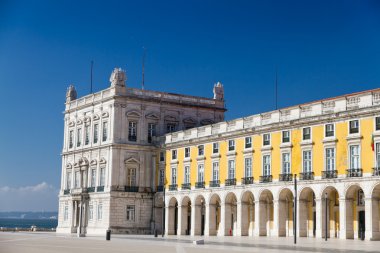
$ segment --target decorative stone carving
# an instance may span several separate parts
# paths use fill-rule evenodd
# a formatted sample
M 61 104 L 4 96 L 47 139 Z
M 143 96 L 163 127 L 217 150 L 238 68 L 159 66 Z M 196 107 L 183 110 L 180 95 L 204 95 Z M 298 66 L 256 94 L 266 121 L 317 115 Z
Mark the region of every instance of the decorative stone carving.
M 72 85 L 70 85 L 67 90 L 66 97 L 66 103 L 68 103 L 77 99 L 77 93 L 74 86 Z
M 214 84 L 213 92 L 214 94 L 214 99 L 223 101 L 224 99 L 224 90 L 223 86 L 220 82 L 216 82 L 218 83 Z
M 125 71 L 124 71 L 120 68 L 115 68 L 112 73 L 110 77 L 111 87 L 117 86 L 124 87 L 127 79 Z

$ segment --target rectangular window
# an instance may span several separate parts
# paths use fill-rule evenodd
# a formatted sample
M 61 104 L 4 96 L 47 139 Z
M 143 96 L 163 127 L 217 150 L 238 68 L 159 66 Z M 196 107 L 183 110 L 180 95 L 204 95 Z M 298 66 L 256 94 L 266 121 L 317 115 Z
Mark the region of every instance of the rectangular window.
M 264 134 L 263 137 L 263 146 L 271 145 L 270 144 L 270 134 Z
M 166 132 L 168 133 L 175 132 L 176 130 L 176 124 L 174 123 L 167 123 Z
M 78 129 L 77 130 L 77 147 L 81 146 L 82 134 L 82 129 L 80 128 Z
M 311 150 L 306 150 L 304 151 L 303 152 L 303 172 L 305 173 L 312 172 L 312 163 Z
M 80 188 L 80 179 L 81 181 L 80 177 L 80 173 L 81 172 L 77 171 L 75 173 L 75 188 Z
M 136 169 L 134 168 L 128 168 L 127 175 L 127 186 L 136 186 Z
M 96 185 L 96 169 L 91 169 L 91 187 L 95 187 Z
M 290 153 L 282 153 L 282 170 L 283 174 L 289 174 L 291 173 L 290 168 Z
M 288 131 L 282 131 L 282 143 L 286 143 L 290 142 L 290 132 Z
M 172 160 L 176 160 L 177 158 L 177 150 L 172 150 Z
M 234 151 L 235 149 L 235 140 L 229 140 L 228 143 L 228 151 Z
M 89 220 L 93 220 L 93 206 L 91 203 L 89 206 L 89 210 L 88 208 L 89 212 L 88 210 L 89 214 L 88 212 L 89 218 Z
M 86 126 L 85 129 L 85 145 L 88 145 L 89 143 L 89 138 L 90 130 L 90 126 Z
M 74 132 L 73 130 L 70 130 L 69 135 L 69 148 L 72 148 L 73 146 Z
M 352 134 L 359 133 L 359 121 L 357 120 L 351 120 L 353 121 L 349 121 L 349 133 Z
M 215 154 L 219 153 L 219 143 L 215 142 L 214 144 L 213 142 L 213 154 Z
M 102 214 L 103 210 L 102 207 L 102 203 L 99 203 L 98 205 L 98 209 L 97 216 L 98 220 L 102 220 Z
M 64 221 L 67 221 L 68 219 L 68 206 L 69 205 L 65 204 L 64 209 Z
M 107 141 L 108 135 L 108 124 L 107 122 L 103 122 L 103 136 L 102 141 L 104 141 L 102 142 Z
M 228 179 L 235 179 L 235 160 L 229 160 L 228 163 Z
M 148 123 L 148 143 L 151 143 L 152 141 L 152 137 L 156 136 L 156 124 L 150 123 Z
M 173 167 L 171 173 L 172 171 L 171 176 L 172 176 L 171 181 L 172 185 L 176 185 L 177 183 L 177 169 Z
M 217 162 L 213 162 L 213 181 L 218 181 L 219 179 L 219 163 Z
M 375 127 L 376 131 L 380 130 L 380 117 L 376 117 L 375 120 Z
M 133 205 L 127 205 L 126 212 L 126 217 L 127 221 L 135 221 L 135 206 Z
M 271 174 L 271 170 L 270 155 L 264 155 L 263 158 L 263 176 L 270 176 Z
M 98 142 L 98 134 L 99 128 L 98 130 L 99 126 L 98 124 L 94 124 L 94 131 L 93 142 L 96 143 Z
M 105 168 L 100 168 L 100 177 L 99 184 L 100 186 L 104 186 L 105 184 Z
M 189 184 L 190 182 L 190 166 L 185 166 L 184 169 L 184 182 L 185 184 Z
M 164 152 L 160 152 L 160 162 L 164 162 L 165 160 Z
M 190 156 L 190 147 L 186 147 L 185 150 L 185 158 L 189 158 Z
M 199 164 L 198 167 L 198 182 L 204 182 L 204 166 L 203 164 Z
M 325 127 L 325 137 L 331 137 L 335 135 L 334 132 L 334 124 L 326 124 Z
M 326 171 L 334 171 L 335 169 L 335 148 L 326 148 L 325 152 L 326 158 Z
M 251 177 L 252 177 L 252 158 L 245 158 L 245 176 L 246 178 Z
M 359 145 L 351 145 L 350 148 L 350 169 L 359 169 L 360 167 L 360 152 Z
M 311 138 L 311 129 L 310 127 L 306 127 L 304 128 L 303 129 L 303 140 L 310 140 Z
M 71 189 L 71 181 L 72 173 L 71 172 L 67 172 L 66 177 L 66 189 Z
M 252 138 L 250 137 L 245 137 L 245 149 L 253 148 L 252 147 Z
M 162 186 L 164 185 L 164 171 L 165 173 L 164 169 L 160 169 L 159 174 L 159 185 Z
M 134 142 L 138 141 L 137 140 L 137 123 L 133 121 L 131 121 L 129 122 L 128 135 L 128 140 Z
M 204 154 L 204 145 L 199 145 L 198 148 L 198 156 L 203 156 Z

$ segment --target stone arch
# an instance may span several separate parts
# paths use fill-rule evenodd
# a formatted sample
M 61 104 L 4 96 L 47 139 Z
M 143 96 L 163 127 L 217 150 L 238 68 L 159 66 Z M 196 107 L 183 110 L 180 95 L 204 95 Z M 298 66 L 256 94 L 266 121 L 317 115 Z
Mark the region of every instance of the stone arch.
M 241 201 L 241 213 L 240 217 L 241 219 L 240 225 L 241 223 L 241 235 L 250 235 L 252 236 L 254 232 L 255 220 L 255 201 L 254 194 L 250 191 L 248 190 L 243 192 L 240 199 Z
M 273 195 L 271 191 L 267 189 L 265 189 L 260 192 L 259 199 L 259 215 L 258 220 L 259 224 L 259 235 L 262 236 L 269 236 L 272 234 L 271 232 L 273 225 L 273 216 L 274 212 L 273 205 Z
M 348 239 L 360 238 L 365 235 L 365 213 L 364 192 L 362 188 L 359 184 L 350 184 L 346 189 L 345 194 L 345 198 L 343 203 L 345 204 L 345 229 L 345 233 L 344 237 Z
M 278 213 L 279 217 L 278 218 L 279 223 L 278 224 L 278 235 L 281 236 L 288 236 L 293 235 L 293 215 L 294 199 L 293 192 L 288 188 L 284 188 L 280 190 L 278 200 L 278 207 L 280 211 Z
M 371 211 L 371 215 L 367 215 L 368 218 L 369 216 L 370 222 L 366 222 L 369 226 L 365 229 L 371 233 L 369 235 L 365 235 L 371 240 L 380 240 L 380 205 L 379 201 L 380 197 L 380 183 L 376 184 L 375 183 L 371 191 L 370 202 L 371 200 L 370 207 Z
M 191 220 L 192 204 L 193 204 L 191 200 L 188 196 L 184 196 L 181 200 L 181 206 L 179 216 L 181 226 L 178 227 L 179 230 L 177 234 L 182 235 L 190 235 L 191 231 L 191 224 L 192 226 Z
M 174 197 L 171 197 L 168 203 L 168 220 L 167 225 L 168 223 L 167 234 L 170 235 L 175 235 L 177 234 L 178 226 L 178 202 L 177 198 L 173 196 Z
M 219 231 L 221 227 L 221 198 L 217 193 L 213 193 L 215 194 L 210 195 L 208 203 L 209 203 L 209 231 L 209 235 L 221 235 L 222 233 L 223 232 Z
M 322 203 L 321 215 L 322 219 L 322 237 L 325 237 L 326 226 L 327 226 L 327 237 L 333 237 L 338 238 L 339 236 L 340 222 L 339 224 L 340 219 L 339 204 L 339 198 L 340 196 L 338 190 L 334 186 L 328 185 L 322 190 L 322 194 L 320 195 Z M 326 218 L 326 207 L 327 209 L 327 219 Z M 326 225 L 326 219 L 327 223 Z M 327 201 L 326 200 L 327 197 Z M 327 202 L 327 206 L 326 205 Z
M 225 219 L 224 220 L 225 226 L 225 230 L 224 234 L 227 235 L 236 235 L 237 225 L 237 198 L 235 193 L 234 192 L 230 192 L 226 194 L 224 203 L 225 207 L 225 211 L 224 215 Z
M 193 221 L 194 226 L 194 230 L 192 235 L 203 235 L 205 234 L 206 212 L 206 207 L 205 209 L 206 202 L 205 198 L 203 195 L 199 195 L 195 197 L 193 209 L 194 215 L 194 223 Z
M 298 211 L 299 235 L 301 237 L 316 237 L 316 207 L 315 194 L 314 190 L 310 187 L 303 187 L 299 193 L 298 204 L 299 202 Z

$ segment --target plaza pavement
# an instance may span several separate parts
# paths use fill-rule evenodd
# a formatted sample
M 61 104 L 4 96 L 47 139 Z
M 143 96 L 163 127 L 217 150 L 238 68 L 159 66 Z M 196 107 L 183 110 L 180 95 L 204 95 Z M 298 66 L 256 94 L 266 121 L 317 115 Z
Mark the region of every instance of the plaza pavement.
M 106 241 L 104 236 L 90 236 L 79 238 L 74 236 L 62 235 L 52 233 L 0 232 L 0 253 L 59 253 L 64 252 L 77 253 L 116 253 L 120 252 L 165 253 L 188 253 L 205 252 L 209 253 L 250 252 L 263 252 L 267 253 L 278 252 L 335 252 L 333 253 L 348 252 L 356 253 L 363 252 L 380 252 L 380 242 L 363 241 L 355 240 L 349 240 L 329 239 L 326 243 L 323 239 L 305 238 L 299 238 L 296 247 L 293 243 L 293 238 L 241 237 L 205 237 L 205 245 L 194 245 L 191 241 L 204 238 L 184 236 L 180 237 L 172 236 L 162 238 L 161 236 L 155 238 L 150 235 L 143 236 L 133 235 L 112 235 L 111 241 Z

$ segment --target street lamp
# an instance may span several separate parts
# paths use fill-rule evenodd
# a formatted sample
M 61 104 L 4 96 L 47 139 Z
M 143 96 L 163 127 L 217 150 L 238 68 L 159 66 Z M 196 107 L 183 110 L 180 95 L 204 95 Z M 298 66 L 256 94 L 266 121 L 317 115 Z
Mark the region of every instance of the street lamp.
M 328 217 L 327 219 L 328 211 L 328 195 L 326 191 L 325 193 L 325 241 L 327 241 L 327 237 L 328 225 Z

